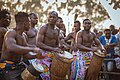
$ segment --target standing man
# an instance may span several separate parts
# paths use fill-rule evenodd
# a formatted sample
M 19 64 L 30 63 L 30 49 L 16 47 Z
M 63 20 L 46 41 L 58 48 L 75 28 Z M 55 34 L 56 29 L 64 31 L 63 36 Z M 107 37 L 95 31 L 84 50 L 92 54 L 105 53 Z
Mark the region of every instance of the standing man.
M 34 52 L 40 54 L 41 52 L 41 50 L 39 48 L 35 47 L 28 47 L 26 44 L 25 37 L 21 34 L 25 31 L 28 31 L 29 29 L 30 24 L 30 20 L 28 14 L 24 12 L 17 12 L 19 13 L 15 14 L 16 28 L 15 28 L 11 30 L 7 31 L 4 37 L 4 40 L 2 50 L 1 60 L 0 65 L 1 63 L 0 67 L 2 70 L 3 77 L 6 78 L 2 80 L 24 80 L 21 78 L 21 74 L 24 69 L 24 66 L 20 63 L 21 61 L 21 57 L 25 57 L 29 59 L 37 58 L 36 57 L 36 55 L 33 55 L 33 56 L 27 53 L 31 51 L 32 52 Z
M 4 36 L 7 30 L 7 28 L 10 24 L 11 18 L 10 13 L 5 9 L 4 9 L 0 11 L 0 57 L 1 55 L 2 46 L 3 42 Z
M 28 44 L 35 45 L 36 45 L 36 38 L 38 30 L 37 30 L 35 26 L 36 24 L 37 26 L 38 20 L 37 14 L 33 13 L 31 13 L 29 14 L 30 18 L 30 21 L 31 23 L 29 31 L 26 32 L 27 36 L 27 40 Z
M 91 52 L 94 52 L 100 49 L 102 50 L 102 46 L 94 33 L 90 31 L 91 27 L 91 21 L 89 19 L 85 19 L 84 18 L 83 23 L 84 30 L 78 32 L 76 36 L 76 43 L 77 47 L 79 50 L 79 55 L 77 55 L 78 59 L 77 57 L 75 67 L 76 74 L 72 76 L 71 80 L 75 80 L 80 79 L 81 80 L 85 80 L 86 69 L 87 70 L 88 69 L 93 53 Z M 92 47 L 93 41 L 97 44 L 97 47 Z
M 110 55 L 106 58 L 112 58 L 110 59 L 114 58 L 115 49 L 114 51 L 115 46 L 117 46 L 117 38 L 113 35 L 112 34 L 111 30 L 109 29 L 105 29 L 104 32 L 105 35 L 101 36 L 99 39 L 102 44 L 105 48 L 107 52 L 108 55 Z M 114 67 L 114 61 L 112 60 L 107 60 L 109 61 L 105 61 L 105 70 L 110 71 L 112 71 Z M 110 79 L 108 80 L 112 80 L 112 77 L 107 75 L 104 77 L 108 77 Z
M 42 59 L 40 63 L 42 63 L 43 66 L 45 71 L 43 72 L 45 73 L 40 74 L 41 78 L 44 80 L 50 80 L 50 70 L 49 72 L 51 63 L 52 62 L 53 54 L 51 51 L 60 52 L 61 51 L 58 47 L 59 42 L 58 37 L 59 39 L 59 32 L 55 25 L 58 17 L 58 13 L 54 11 L 53 11 L 49 13 L 48 16 L 48 23 L 41 27 L 38 33 L 37 38 L 37 46 L 45 51 L 44 52 L 43 54 L 45 57 L 46 58 Z
M 60 36 L 66 37 L 65 36 L 66 30 L 65 26 L 63 22 L 63 19 L 60 17 L 59 16 L 56 22 L 56 26 L 60 29 Z
M 114 48 L 117 44 L 117 38 L 113 35 L 112 34 L 110 29 L 105 29 L 104 32 L 105 35 L 101 36 L 99 39 L 102 44 L 105 48 L 108 54 L 110 54 L 109 58 L 113 58 L 114 56 L 114 52 L 115 54 Z

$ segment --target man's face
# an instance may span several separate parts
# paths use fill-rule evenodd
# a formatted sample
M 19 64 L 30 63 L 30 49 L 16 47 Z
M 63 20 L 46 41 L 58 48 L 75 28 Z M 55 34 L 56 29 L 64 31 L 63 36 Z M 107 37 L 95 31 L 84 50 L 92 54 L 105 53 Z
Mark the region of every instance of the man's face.
M 57 19 L 58 17 L 56 12 L 56 14 L 52 13 L 50 13 L 48 17 L 48 23 L 51 24 L 56 24 Z
M 74 23 L 74 28 L 76 32 L 80 30 L 80 25 L 78 23 Z
M 8 14 L 6 14 L 6 17 L 2 19 L 3 27 L 5 27 L 5 28 L 10 25 L 11 20 L 11 16 Z
M 89 20 L 85 20 L 83 24 L 84 30 L 89 31 L 91 27 L 91 21 Z
M 28 31 L 30 28 L 31 23 L 29 22 L 31 22 L 29 17 L 28 17 L 25 22 L 25 31 Z
M 34 14 L 33 16 L 32 14 L 30 20 L 31 18 L 31 24 L 37 25 L 36 24 L 38 23 L 38 19 L 37 15 Z
M 116 29 L 115 28 L 114 26 L 110 26 L 110 30 L 112 31 Z
M 106 31 L 104 32 L 106 37 L 109 38 L 110 38 L 111 34 L 111 31 Z
M 57 19 L 56 24 L 57 27 L 61 29 L 63 25 L 63 20 L 61 19 Z

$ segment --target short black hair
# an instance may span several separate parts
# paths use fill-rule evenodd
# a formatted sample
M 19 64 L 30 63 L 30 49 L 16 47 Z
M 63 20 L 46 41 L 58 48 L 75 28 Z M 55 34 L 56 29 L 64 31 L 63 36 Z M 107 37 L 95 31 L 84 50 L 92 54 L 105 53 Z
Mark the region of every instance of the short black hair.
M 113 25 L 108 26 L 110 27 L 114 27 L 115 29 L 115 26 Z
M 57 18 L 62 20 L 62 18 L 60 17 Z
M 49 15 L 52 14 L 57 16 L 58 18 L 58 13 L 56 11 L 53 11 L 49 12 Z
M 8 17 L 5 15 L 8 14 L 10 15 L 10 14 L 7 9 L 4 9 L 0 10 L 0 19 Z
M 76 20 L 78 21 L 73 22 L 76 23 L 78 23 L 80 27 L 81 24 L 80 21 Z
M 38 14 L 32 13 L 29 14 L 30 19 L 32 15 L 36 16 Z
M 84 18 L 83 23 L 88 20 L 90 21 L 90 19 L 85 19 Z
M 24 12 L 17 12 L 19 13 L 15 14 L 15 19 L 16 23 L 25 21 L 29 16 L 28 13 Z

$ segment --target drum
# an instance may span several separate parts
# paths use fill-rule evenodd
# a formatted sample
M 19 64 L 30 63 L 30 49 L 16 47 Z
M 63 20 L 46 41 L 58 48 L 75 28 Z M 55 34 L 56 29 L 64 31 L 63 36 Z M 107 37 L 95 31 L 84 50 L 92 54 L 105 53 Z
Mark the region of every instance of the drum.
M 55 53 L 54 54 L 55 57 L 53 58 L 50 71 L 51 71 L 51 72 L 50 76 L 51 80 L 67 80 L 65 78 L 68 71 L 69 70 L 70 70 L 71 63 L 73 60 L 73 55 L 70 53 L 66 51 L 65 50 L 63 54 Z
M 96 80 L 100 71 L 103 61 L 105 57 L 105 53 L 104 53 L 100 51 L 96 52 L 94 52 L 90 65 L 88 69 L 85 77 L 86 79 L 84 80 Z M 93 74 L 94 74 L 94 75 L 93 76 Z
M 44 68 L 40 65 L 42 64 L 39 64 L 36 60 L 34 61 L 23 71 L 21 75 L 23 79 L 24 80 L 36 80 L 36 76 L 37 78 L 41 72 L 42 73 L 44 70 Z

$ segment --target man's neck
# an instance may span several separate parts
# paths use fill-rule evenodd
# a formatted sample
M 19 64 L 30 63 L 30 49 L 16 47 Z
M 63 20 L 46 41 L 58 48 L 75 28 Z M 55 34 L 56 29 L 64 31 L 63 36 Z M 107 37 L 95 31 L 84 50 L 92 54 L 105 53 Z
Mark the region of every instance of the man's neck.
M 23 26 L 19 24 L 15 26 L 17 27 L 15 28 L 18 34 L 22 35 L 22 34 L 24 31 L 23 27 L 21 27 Z
M 110 39 L 111 37 L 112 36 L 107 37 L 106 35 L 106 39 Z
M 31 28 L 34 28 L 36 26 L 33 24 L 31 24 Z
M 90 32 L 90 30 L 85 30 L 84 29 L 85 33 L 89 34 Z
M 55 28 L 55 24 L 49 24 L 49 26 L 52 30 L 53 29 Z
M 0 27 L 8 28 L 2 24 L 0 24 Z

